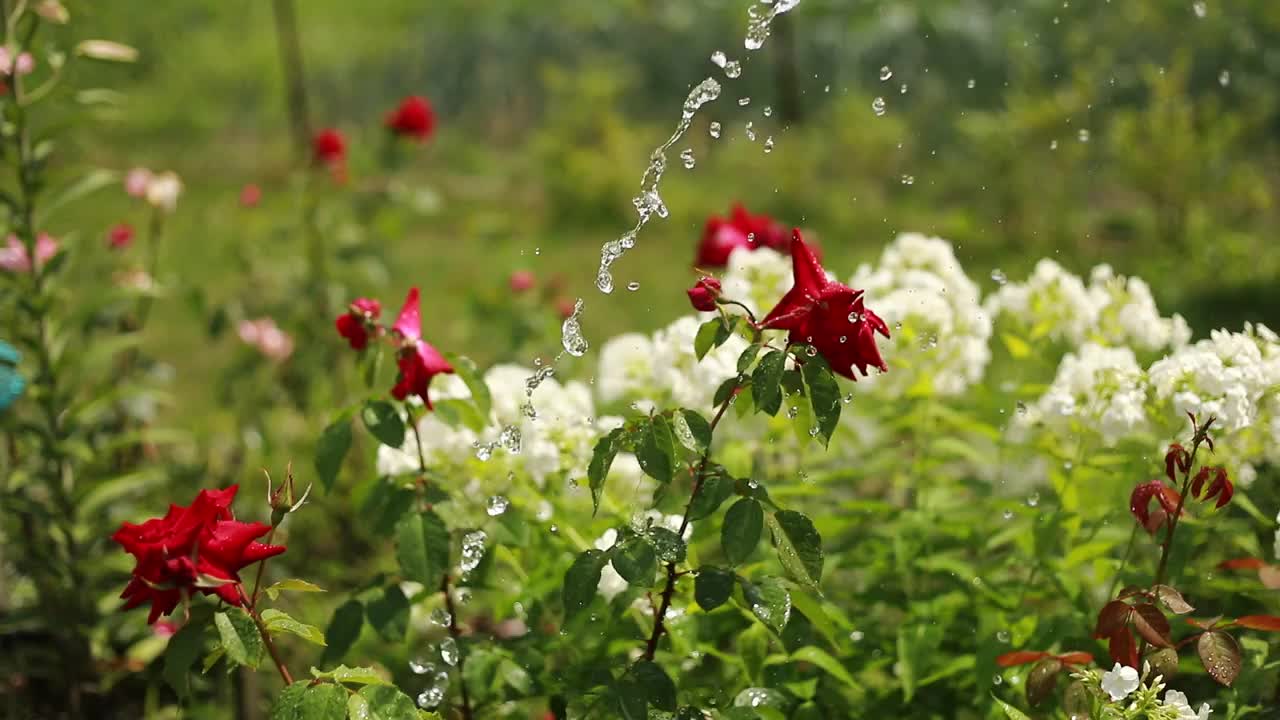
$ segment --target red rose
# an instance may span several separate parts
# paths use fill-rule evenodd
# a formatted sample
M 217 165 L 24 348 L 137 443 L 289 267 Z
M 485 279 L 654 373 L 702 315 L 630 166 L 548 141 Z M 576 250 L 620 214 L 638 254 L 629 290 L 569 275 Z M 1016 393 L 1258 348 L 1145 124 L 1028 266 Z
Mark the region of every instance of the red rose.
M 751 250 L 767 247 L 785 254 L 790 250 L 785 226 L 767 215 L 752 215 L 739 203 L 735 203 L 727 219 L 715 215 L 708 219 L 698 248 L 695 265 L 699 267 L 722 267 L 726 265 L 733 250 L 740 248 Z
M 760 323 L 760 329 L 780 329 L 789 331 L 789 342 L 810 344 L 827 360 L 835 372 L 851 379 L 857 379 L 853 372 L 855 366 L 865 377 L 868 366 L 888 371 L 875 342 L 875 332 L 889 338 L 888 328 L 884 321 L 864 306 L 863 292 L 827 278 L 825 272 L 798 230 L 793 230 L 791 245 L 794 285 Z
M 431 105 L 425 98 L 418 96 L 409 96 L 404 99 L 398 107 L 386 116 L 385 123 L 388 129 L 398 136 L 413 138 L 420 142 L 426 141 L 434 131 L 436 123 L 435 113 Z
M 789 251 L 789 239 L 785 225 L 764 214 L 752 215 L 739 203 L 735 203 L 731 210 L 730 217 L 730 223 L 746 234 L 755 247 L 767 247 L 785 254 Z
M 420 292 L 415 286 L 410 291 L 393 327 L 404 341 L 397 360 L 401 376 L 391 391 L 392 395 L 401 401 L 412 395 L 418 395 L 429 410 L 433 406 L 428 394 L 429 384 L 436 374 L 452 374 L 455 370 L 436 349 L 422 339 L 420 311 Z
M 125 610 L 151 602 L 148 622 L 153 623 L 162 615 L 171 613 L 174 608 L 194 591 L 217 596 L 228 604 L 240 606 L 241 598 L 239 571 L 249 565 L 285 552 L 285 547 L 255 542 L 270 531 L 270 526 L 262 523 L 242 523 L 234 520 L 229 507 L 239 487 L 234 485 L 224 490 L 202 490 L 189 507 L 171 505 L 166 516 L 149 520 L 139 525 L 125 522 L 111 538 L 137 559 L 131 580 L 120 597 L 127 600 Z
M 108 244 L 111 249 L 116 250 L 125 249 L 131 245 L 135 235 L 134 229 L 127 223 L 119 223 L 110 230 L 108 234 Z
M 347 339 L 353 349 L 362 350 L 367 347 L 371 331 L 375 331 L 374 322 L 380 315 L 381 308 L 380 303 L 376 300 L 365 298 L 360 298 L 352 302 L 348 312 L 338 317 L 335 322 L 336 327 L 340 335 Z
M 344 137 L 338 130 L 330 128 L 319 131 L 313 138 L 313 151 L 315 159 L 318 163 L 331 166 L 339 165 L 345 161 L 346 147 Z
M 721 284 L 719 280 L 713 277 L 701 277 L 693 287 L 686 290 L 693 308 L 705 312 L 715 310 L 717 297 L 721 294 Z

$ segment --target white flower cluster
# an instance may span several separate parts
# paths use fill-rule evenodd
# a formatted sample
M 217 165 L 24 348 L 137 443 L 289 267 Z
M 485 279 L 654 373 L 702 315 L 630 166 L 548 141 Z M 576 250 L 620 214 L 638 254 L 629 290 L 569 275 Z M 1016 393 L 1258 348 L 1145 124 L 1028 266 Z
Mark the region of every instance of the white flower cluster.
M 747 341 L 736 335 L 698 361 L 694 348 L 694 340 L 701 322 L 697 316 L 685 316 L 649 336 L 633 333 L 624 334 L 610 340 L 602 347 L 596 382 L 602 402 L 628 401 L 661 406 L 670 403 L 694 409 L 707 409 L 711 407 L 715 390 L 725 380 L 735 374 L 737 358 L 747 346 Z
M 741 302 L 748 307 L 757 318 L 762 318 L 793 285 L 792 261 L 789 257 L 769 248 L 761 248 L 754 250 L 738 248 L 731 253 L 722 282 L 722 289 L 725 297 Z
M 1116 275 L 1109 265 L 1098 265 L 1091 271 L 1089 285 L 1051 259 L 1041 259 L 1026 282 L 1005 284 L 986 301 L 986 308 L 993 317 L 1011 319 L 1020 324 L 1032 338 L 1045 337 L 1077 346 L 1090 342 L 1111 346 L 1126 346 L 1149 352 L 1181 347 L 1189 341 L 1191 334 L 1189 326 L 1181 316 L 1161 317 L 1148 285 L 1139 278 Z
M 1275 333 L 1264 326 L 1247 324 L 1243 333 L 1214 330 L 1210 337 L 1174 352 L 1150 366 L 1148 375 L 1157 399 L 1169 402 L 1178 415 L 1188 412 L 1201 416 L 1214 415 L 1217 419 L 1216 428 L 1222 432 L 1236 432 L 1252 425 L 1265 404 L 1274 406 L 1276 392 L 1280 385 L 1280 342 Z
M 1024 426 L 1039 422 L 1052 431 L 1065 435 L 1074 432 L 1073 423 L 1079 423 L 1097 430 L 1108 445 L 1145 427 L 1147 423 L 1145 378 L 1132 350 L 1126 347 L 1111 348 L 1087 342 L 1075 352 L 1065 355 L 1049 388 L 1035 403 L 1015 418 L 1015 422 Z
M 882 344 L 882 353 L 892 372 L 868 378 L 866 386 L 896 395 L 911 391 L 940 395 L 958 395 L 980 380 L 990 359 L 988 343 L 992 330 L 991 320 L 981 305 L 978 287 L 964 272 L 947 240 L 907 232 L 898 236 L 884 251 L 877 266 L 861 265 L 849 284 L 866 292 L 868 306 L 892 327 L 892 339 Z
M 1102 674 L 1099 678 L 1093 671 L 1077 676 L 1088 682 L 1096 682 L 1114 705 L 1104 709 L 1104 717 L 1129 719 L 1142 717 L 1148 720 L 1207 720 L 1213 711 L 1208 703 L 1202 703 L 1198 709 L 1193 708 L 1184 693 L 1176 690 L 1165 690 L 1163 678 L 1158 675 L 1145 684 L 1146 675 L 1151 671 L 1147 665 L 1143 676 L 1134 668 L 1115 663 L 1113 669 Z M 1132 695 L 1134 700 L 1125 703 Z M 1164 690 L 1163 700 L 1159 695 Z

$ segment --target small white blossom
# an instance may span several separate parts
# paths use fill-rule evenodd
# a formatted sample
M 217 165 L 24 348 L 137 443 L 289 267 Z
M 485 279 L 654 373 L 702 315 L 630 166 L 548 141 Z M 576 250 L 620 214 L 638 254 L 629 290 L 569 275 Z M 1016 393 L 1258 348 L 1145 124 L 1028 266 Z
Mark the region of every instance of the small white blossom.
M 1101 680 L 1101 687 L 1103 691 L 1107 692 L 1113 701 L 1119 701 L 1124 699 L 1139 687 L 1140 681 L 1138 671 L 1132 667 L 1124 666 L 1117 662 L 1112 670 L 1103 674 Z
M 1163 702 L 1165 706 L 1176 710 L 1178 720 L 1207 720 L 1212 711 L 1208 703 L 1202 703 L 1198 711 L 1192 708 L 1184 693 L 1174 690 L 1168 690 L 1165 694 Z
M 168 212 L 173 212 L 176 208 L 177 202 L 183 187 L 182 182 L 174 172 L 164 172 L 150 177 L 145 187 L 145 198 L 148 204 Z
M 723 297 L 741 302 L 750 308 L 757 318 L 762 318 L 793 285 L 792 263 L 789 257 L 769 248 L 752 249 L 738 248 L 731 253 L 722 281 Z
M 653 383 L 655 363 L 653 343 L 648 336 L 637 333 L 626 333 L 611 339 L 604 344 L 600 352 L 599 371 L 597 375 L 597 387 L 601 401 L 610 402 L 621 399 L 639 399 L 654 391 Z
M 1015 419 L 1018 424 L 1023 425 L 1040 422 L 1057 433 L 1071 433 L 1074 425 L 1080 423 L 1097 430 L 1108 446 L 1142 428 L 1148 423 L 1145 409 L 1146 385 L 1142 371 L 1130 348 L 1110 348 L 1088 342 L 1076 352 L 1065 355 L 1049 388 L 1041 398 Z

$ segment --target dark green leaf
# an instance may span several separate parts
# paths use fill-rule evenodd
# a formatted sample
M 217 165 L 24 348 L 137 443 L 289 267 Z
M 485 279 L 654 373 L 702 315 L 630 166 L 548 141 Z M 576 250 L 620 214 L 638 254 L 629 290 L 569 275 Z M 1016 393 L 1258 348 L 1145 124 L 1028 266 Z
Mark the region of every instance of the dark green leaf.
M 740 378 L 736 376 L 723 381 L 718 387 L 714 396 L 713 405 L 718 407 L 727 401 L 738 387 L 740 382 Z
M 336 609 L 325 632 L 325 648 L 321 663 L 327 665 L 340 662 L 359 636 L 364 620 L 364 606 L 358 601 L 353 599 L 347 601 Z
M 317 443 L 315 457 L 315 469 L 320 480 L 326 490 L 331 490 L 335 482 L 342 464 L 351 446 L 352 436 L 349 419 L 345 413 L 324 429 Z
M 771 533 L 782 565 L 792 579 L 816 591 L 821 577 L 823 566 L 823 554 L 820 535 L 808 517 L 798 512 L 784 510 L 776 512 L 768 517 Z
M 744 373 L 751 367 L 763 346 L 758 343 L 753 343 L 742 352 L 738 358 L 736 368 L 738 373 Z
M 632 534 L 610 553 L 613 567 L 628 583 L 645 587 L 652 586 L 657 568 L 656 552 L 649 539 Z
M 578 556 L 565 574 L 562 593 L 566 620 L 571 618 L 577 613 L 589 605 L 597 594 L 597 587 L 603 567 L 608 558 L 601 550 L 589 549 Z
M 342 687 L 332 683 L 322 683 L 307 688 L 306 692 L 302 695 L 298 705 L 298 714 L 299 720 L 345 720 L 347 708 L 347 691 Z
M 646 700 L 649 705 L 659 710 L 670 712 L 674 712 L 677 706 L 676 697 L 676 688 L 673 682 L 658 665 L 650 661 L 643 661 L 634 665 L 628 674 L 637 687 L 643 691 Z
M 785 364 L 786 354 L 780 351 L 773 350 L 763 356 L 752 375 L 752 389 L 754 401 L 757 409 L 771 415 L 776 415 L 781 405 L 782 398 L 781 379 Z
M 299 706 L 303 696 L 308 689 L 308 682 L 302 681 L 287 685 L 273 703 L 269 712 L 269 720 L 301 720 Z
M 698 571 L 695 581 L 695 599 L 697 603 L 703 610 L 710 611 L 725 603 L 731 596 L 735 579 L 734 573 L 728 570 L 713 566 L 703 566 Z
M 676 532 L 662 526 L 652 526 L 645 532 L 654 546 L 661 561 L 669 563 L 680 563 L 684 561 L 687 550 L 685 542 Z
M 727 340 L 731 332 L 722 318 L 716 317 L 702 324 L 699 328 L 695 337 L 694 347 L 697 359 L 701 361 L 710 350 L 722 344 Z
M 1081 681 L 1077 680 L 1070 683 L 1063 695 L 1062 708 L 1068 717 L 1089 718 L 1093 703 L 1089 689 Z
M 345 665 L 341 665 L 329 671 L 321 671 L 314 667 L 310 668 L 312 676 L 318 679 L 328 679 L 338 683 L 369 685 L 388 685 L 387 681 L 373 667 L 349 667 Z
M 427 510 L 406 516 L 397 524 L 397 557 L 404 579 L 418 582 L 430 588 L 437 587 L 449 565 L 450 553 L 450 540 L 449 533 L 442 519 L 433 510 Z
M 410 604 L 398 585 L 393 584 L 386 587 L 380 595 L 366 602 L 365 609 L 368 622 L 383 638 L 391 642 L 403 641 L 407 633 L 410 614 Z
M 225 656 L 231 663 L 257 669 L 263 652 L 263 643 L 256 626 L 244 610 L 237 608 L 214 614 L 214 620 Z
M 1031 720 L 1028 716 L 1013 706 L 993 695 L 993 697 L 1004 713 L 1007 720 Z
M 674 473 L 675 463 L 674 440 L 670 424 L 664 416 L 657 415 L 642 429 L 640 443 L 636 450 L 636 457 L 642 469 L 646 474 L 664 484 L 670 482 Z
M 790 618 L 791 612 L 791 604 L 790 593 L 780 579 L 767 577 L 751 582 L 739 577 L 739 583 L 743 591 L 743 597 L 748 607 L 761 622 L 776 633 L 781 634 Z
M 399 449 L 404 444 L 405 430 L 405 423 L 397 409 L 388 401 L 368 401 L 361 411 L 361 418 L 366 428 L 380 443 Z
M 366 685 L 357 694 L 365 701 L 368 714 L 364 720 L 418 720 L 419 716 L 417 709 L 412 699 L 395 687 L 386 685 Z
M 712 431 L 709 423 L 702 415 L 695 411 L 686 409 L 682 409 L 673 414 L 673 420 L 675 435 L 678 441 L 694 453 L 704 453 L 710 444 Z
M 689 518 L 692 522 L 706 518 L 716 511 L 723 502 L 734 493 L 736 483 L 734 479 L 720 472 L 705 475 L 699 488 L 689 507 Z
M 842 408 L 840 389 L 835 377 L 829 366 L 820 355 L 806 360 L 802 370 L 809 392 L 810 406 L 819 431 L 819 436 L 826 447 L 838 424 Z
M 748 558 L 757 546 L 763 529 L 764 515 L 761 505 L 755 499 L 743 498 L 738 501 L 727 511 L 721 531 L 721 543 L 726 556 L 731 564 L 736 565 L 740 564 Z
M 593 514 L 598 511 L 605 482 L 612 464 L 620 447 L 620 441 L 624 432 L 623 428 L 617 428 L 602 437 L 596 442 L 588 469 L 588 477 L 593 503 Z
M 193 612 L 193 618 L 170 638 L 164 653 L 163 677 L 181 698 L 185 698 L 189 692 L 189 671 L 202 652 L 204 644 L 204 632 L 207 625 L 207 615 L 198 620 Z

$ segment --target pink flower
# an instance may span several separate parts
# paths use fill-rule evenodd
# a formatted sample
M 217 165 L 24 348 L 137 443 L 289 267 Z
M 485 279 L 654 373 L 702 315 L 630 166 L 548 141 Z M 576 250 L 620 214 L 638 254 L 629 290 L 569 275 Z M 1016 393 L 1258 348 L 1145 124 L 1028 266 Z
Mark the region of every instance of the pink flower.
M 509 279 L 509 285 L 511 290 L 516 293 L 526 292 L 534 287 L 536 283 L 536 278 L 532 272 L 525 270 L 521 270 L 512 273 Z
M 152 179 L 152 172 L 145 168 L 138 167 L 130 170 L 125 177 L 124 186 L 127 194 L 136 198 L 145 198 Z
M 12 272 L 30 273 L 32 269 L 31 260 L 25 245 L 16 235 L 10 234 L 7 239 L 5 248 L 0 248 L 0 269 Z M 46 233 L 38 233 L 35 250 L 37 267 L 41 267 L 58 253 L 59 245 L 57 241 Z
M 393 328 L 402 339 L 403 343 L 397 361 L 401 376 L 391 391 L 392 395 L 402 401 L 410 395 L 418 395 L 429 410 L 433 406 L 428 394 L 429 385 L 435 375 L 453 373 L 454 369 L 436 349 L 422 339 L 419 289 L 415 287 L 410 290 Z
M 135 235 L 133 227 L 127 223 L 120 223 L 111 228 L 108 234 L 108 246 L 114 250 L 123 250 L 131 245 Z
M 704 276 L 691 288 L 686 291 L 694 309 L 706 312 L 716 310 L 716 300 L 721 292 L 721 283 L 717 278 Z
M 293 353 L 294 345 L 292 338 L 277 326 L 271 318 L 264 317 L 256 320 L 241 322 L 238 328 L 238 333 L 242 341 L 249 345 L 254 347 L 267 358 L 278 362 L 286 359 Z
M 261 199 L 261 189 L 255 184 L 250 183 L 245 185 L 242 189 L 239 197 L 239 201 L 242 207 L 249 208 L 257 207 Z
M 18 75 L 29 75 L 34 69 L 35 64 L 34 59 L 30 53 L 24 52 L 18 55 L 15 62 L 13 57 L 7 48 L 0 47 L 0 73 L 7 76 L 15 73 Z

